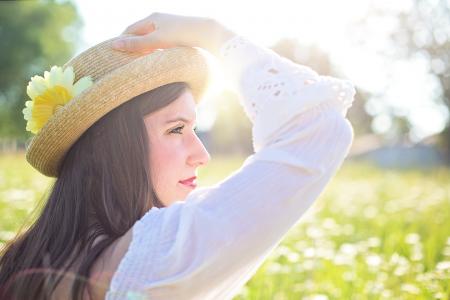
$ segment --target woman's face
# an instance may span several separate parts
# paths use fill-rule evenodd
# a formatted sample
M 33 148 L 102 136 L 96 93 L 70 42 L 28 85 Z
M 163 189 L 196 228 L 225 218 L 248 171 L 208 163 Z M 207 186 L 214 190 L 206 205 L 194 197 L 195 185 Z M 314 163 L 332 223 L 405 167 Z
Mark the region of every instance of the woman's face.
M 184 199 L 195 187 L 195 180 L 183 184 L 181 181 L 197 176 L 197 168 L 201 165 L 206 165 L 210 158 L 209 154 L 200 140 L 194 131 L 196 119 L 196 105 L 193 97 L 190 91 L 186 91 L 177 99 L 167 106 L 144 117 L 144 120 L 149 138 L 149 150 L 151 178 L 155 191 L 158 197 L 165 206 L 170 206 L 173 202 Z

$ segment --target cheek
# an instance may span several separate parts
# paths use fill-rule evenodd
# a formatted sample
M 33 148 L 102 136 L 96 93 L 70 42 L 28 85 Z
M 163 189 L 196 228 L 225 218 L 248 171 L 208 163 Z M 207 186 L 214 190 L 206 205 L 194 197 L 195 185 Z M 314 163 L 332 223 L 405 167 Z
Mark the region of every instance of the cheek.
M 170 186 L 174 184 L 179 180 L 180 172 L 183 166 L 183 155 L 179 145 L 169 140 L 160 140 L 155 143 L 151 143 L 150 148 L 150 168 L 154 185 L 159 187 L 163 187 Z

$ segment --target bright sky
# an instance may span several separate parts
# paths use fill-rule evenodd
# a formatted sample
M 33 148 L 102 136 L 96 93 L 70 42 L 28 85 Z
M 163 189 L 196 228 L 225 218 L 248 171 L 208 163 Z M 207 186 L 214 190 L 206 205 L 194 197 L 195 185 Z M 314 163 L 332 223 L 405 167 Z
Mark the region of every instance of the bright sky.
M 430 76 L 426 76 L 426 69 L 420 57 L 413 63 L 396 62 L 388 61 L 378 54 L 380 49 L 386 46 L 386 34 L 395 24 L 395 19 L 372 20 L 370 32 L 363 33 L 367 43 L 365 48 L 357 46 L 348 38 L 355 26 L 350 26 L 353 22 L 364 17 L 367 11 L 376 7 L 387 8 L 393 11 L 408 10 L 411 4 L 410 0 L 398 0 L 394 1 L 384 0 L 344 0 L 340 1 L 326 0 L 303 1 L 281 0 L 267 2 L 257 1 L 228 0 L 223 2 L 200 0 L 154 0 L 150 1 L 132 0 L 124 1 L 88 0 L 75 0 L 84 21 L 84 26 L 82 35 L 85 44 L 79 46 L 79 52 L 101 41 L 120 34 L 127 26 L 155 11 L 177 14 L 210 17 L 218 20 L 239 34 L 243 35 L 260 44 L 269 47 L 282 38 L 297 38 L 301 43 L 318 45 L 329 54 L 334 64 L 342 70 L 344 78 L 351 80 L 358 87 L 380 95 L 369 102 L 370 111 L 383 112 L 385 102 L 407 113 L 416 126 L 412 138 L 417 140 L 442 130 L 448 115 L 443 107 L 436 106 L 431 99 L 432 94 L 440 92 Z M 211 107 L 204 106 L 198 109 L 198 129 L 210 127 L 213 118 L 204 118 L 214 115 Z M 372 125 L 376 131 L 382 132 L 390 129 L 390 120 L 382 112 Z M 201 113 L 203 109 L 208 110 L 208 114 Z

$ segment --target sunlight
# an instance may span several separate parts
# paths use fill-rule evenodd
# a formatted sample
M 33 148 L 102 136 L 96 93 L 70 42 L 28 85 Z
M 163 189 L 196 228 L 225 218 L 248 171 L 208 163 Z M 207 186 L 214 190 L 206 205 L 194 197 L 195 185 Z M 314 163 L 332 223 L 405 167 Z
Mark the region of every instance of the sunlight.
M 370 10 L 408 11 L 413 3 L 409 0 L 393 1 L 350 0 L 342 1 L 321 0 L 315 1 L 294 1 L 282 0 L 269 3 L 231 0 L 223 4 L 217 2 L 196 0 L 187 2 L 179 0 L 129 1 L 124 15 L 122 2 L 79 0 L 75 2 L 84 20 L 83 36 L 84 42 L 79 45 L 78 53 L 100 41 L 120 34 L 127 26 L 156 11 L 187 15 L 211 17 L 221 22 L 234 31 L 264 46 L 270 47 L 283 38 L 297 39 L 300 45 L 315 45 L 328 54 L 334 66 L 341 72 L 340 77 L 351 80 L 359 90 L 371 92 L 375 96 L 383 99 L 383 103 L 393 103 L 415 117 L 414 123 L 417 141 L 440 131 L 448 118 L 448 113 L 432 101 L 434 93 L 434 85 L 430 82 L 425 87 L 423 79 L 427 70 L 418 64 L 413 64 L 409 62 L 393 64 L 391 60 L 382 55 L 382 51 L 395 51 L 388 42 L 387 35 L 398 22 L 395 18 L 388 16 L 378 17 L 368 20 L 364 19 Z M 210 90 L 210 95 L 218 94 L 224 86 L 218 73 L 216 83 Z M 366 31 L 360 31 L 355 22 L 365 20 L 369 26 Z M 204 124 L 200 121 L 199 126 L 206 130 L 213 124 L 212 118 L 206 118 Z M 102 21 L 98 22 L 98 12 L 103 10 L 108 6 L 108 13 L 102 16 Z M 211 116 L 215 108 L 205 103 L 202 110 L 207 110 Z M 428 113 L 419 116 L 424 106 L 429 106 Z

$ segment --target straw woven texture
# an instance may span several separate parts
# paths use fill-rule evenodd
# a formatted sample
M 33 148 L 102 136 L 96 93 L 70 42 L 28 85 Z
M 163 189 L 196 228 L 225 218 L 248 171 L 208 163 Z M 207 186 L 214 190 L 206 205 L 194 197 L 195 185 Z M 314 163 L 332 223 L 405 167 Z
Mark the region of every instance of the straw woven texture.
M 58 177 L 58 169 L 67 151 L 86 130 L 99 119 L 113 109 L 134 97 L 148 91 L 169 83 L 183 81 L 190 85 L 195 102 L 199 103 L 206 92 L 211 81 L 212 69 L 204 50 L 190 47 L 178 47 L 170 48 L 144 55 L 113 50 L 111 45 L 115 38 L 103 42 L 83 52 L 66 63 L 64 67 L 73 66 L 76 81 L 85 76 L 90 76 L 95 83 L 54 113 L 54 114 L 40 131 L 33 137 L 27 148 L 26 159 L 33 167 L 46 176 Z

